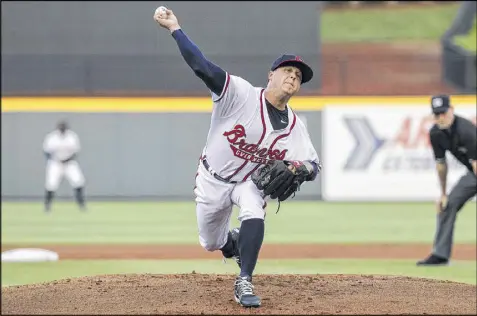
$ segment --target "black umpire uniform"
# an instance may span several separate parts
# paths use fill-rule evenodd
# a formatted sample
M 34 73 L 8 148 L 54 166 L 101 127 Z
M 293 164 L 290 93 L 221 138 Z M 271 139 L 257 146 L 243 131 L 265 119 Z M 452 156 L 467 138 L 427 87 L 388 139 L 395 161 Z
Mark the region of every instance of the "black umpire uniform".
M 431 255 L 427 258 L 418 262 L 417 265 L 443 265 L 447 264 L 451 255 L 453 240 L 454 226 L 457 214 L 468 200 L 477 194 L 477 177 L 472 165 L 473 161 L 477 160 L 476 148 L 477 144 L 477 126 L 470 121 L 464 118 L 454 114 L 454 120 L 448 129 L 439 128 L 436 123 L 430 130 L 430 138 L 435 158 L 437 164 L 446 164 L 445 155 L 447 150 L 461 163 L 468 169 L 467 173 L 463 175 L 456 185 L 452 189 L 448 196 L 447 203 L 438 215 L 438 223 Z M 443 95 L 432 97 L 432 109 L 435 116 L 445 113 L 451 108 L 450 100 L 449 96 Z

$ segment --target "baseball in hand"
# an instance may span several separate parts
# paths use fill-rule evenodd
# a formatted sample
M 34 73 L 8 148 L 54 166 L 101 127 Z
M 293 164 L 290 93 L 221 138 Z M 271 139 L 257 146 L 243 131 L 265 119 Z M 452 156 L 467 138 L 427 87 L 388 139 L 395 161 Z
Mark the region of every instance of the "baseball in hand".
M 166 12 L 166 8 L 163 6 L 161 6 L 157 8 L 155 12 L 155 15 L 159 15 L 160 18 L 165 18 L 167 14 Z

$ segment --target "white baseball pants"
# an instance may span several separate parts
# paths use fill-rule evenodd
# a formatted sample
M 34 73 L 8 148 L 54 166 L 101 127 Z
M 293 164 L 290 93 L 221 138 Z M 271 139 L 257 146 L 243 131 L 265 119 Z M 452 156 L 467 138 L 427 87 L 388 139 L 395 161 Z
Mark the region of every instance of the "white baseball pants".
M 230 227 L 230 222 L 233 205 L 240 207 L 238 219 L 241 221 L 254 218 L 264 219 L 266 202 L 263 197 L 263 193 L 259 191 L 253 182 L 249 180 L 245 182 L 236 184 L 225 183 L 213 177 L 200 162 L 196 178 L 196 186 L 194 190 L 196 197 L 196 212 L 199 236 L 199 241 L 202 247 L 209 251 L 220 250 L 226 243 L 228 234 Z
M 47 191 L 53 191 L 53 192 L 57 190 L 63 178 L 66 177 L 72 187 L 76 189 L 76 188 L 83 187 L 85 183 L 85 179 L 83 174 L 77 161 L 72 160 L 66 163 L 62 163 L 57 161 L 52 160 L 48 160 L 46 167 L 46 180 L 45 187 Z

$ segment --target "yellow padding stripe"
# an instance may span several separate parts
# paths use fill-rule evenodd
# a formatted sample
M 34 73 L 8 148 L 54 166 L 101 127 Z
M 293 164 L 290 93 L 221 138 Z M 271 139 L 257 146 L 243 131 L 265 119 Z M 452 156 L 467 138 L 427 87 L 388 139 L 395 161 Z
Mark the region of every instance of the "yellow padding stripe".
M 199 98 L 185 97 L 151 98 L 111 97 L 2 97 L 2 112 L 210 112 L 212 108 L 212 102 L 210 98 L 204 97 Z M 430 103 L 430 96 L 397 96 L 395 97 L 296 97 L 291 100 L 290 104 L 293 109 L 299 111 L 309 111 L 320 110 L 326 105 L 331 106 L 335 105 L 358 106 L 374 105 L 387 106 L 424 106 Z M 476 106 L 476 96 L 452 96 L 451 101 L 456 106 Z

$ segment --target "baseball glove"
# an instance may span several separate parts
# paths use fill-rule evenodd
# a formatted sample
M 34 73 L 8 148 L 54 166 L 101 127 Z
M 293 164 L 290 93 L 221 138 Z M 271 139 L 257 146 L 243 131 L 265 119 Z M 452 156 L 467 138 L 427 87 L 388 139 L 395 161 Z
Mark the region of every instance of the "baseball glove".
M 304 164 L 299 161 L 287 161 L 275 160 L 258 168 L 256 172 L 253 173 L 251 179 L 258 189 L 263 191 L 266 196 L 269 195 L 271 199 L 278 199 L 279 202 L 284 201 L 297 192 L 301 185 L 310 175 L 310 173 Z

